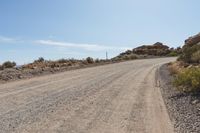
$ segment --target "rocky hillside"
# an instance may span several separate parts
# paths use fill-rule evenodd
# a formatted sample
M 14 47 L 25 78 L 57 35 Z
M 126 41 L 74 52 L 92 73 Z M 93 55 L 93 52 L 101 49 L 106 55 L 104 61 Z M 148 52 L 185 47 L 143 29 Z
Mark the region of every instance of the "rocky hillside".
M 181 48 L 175 48 L 177 49 L 171 48 L 170 48 L 166 45 L 162 44 L 164 43 L 156 42 L 155 44 L 151 45 L 145 45 L 135 48 L 132 50 L 127 50 L 126 52 L 122 53 L 116 57 L 112 59 L 122 59 L 120 60 L 129 59 L 144 58 L 159 57 L 172 56 L 176 56 L 180 54 L 181 52 Z
M 176 76 L 174 83 L 179 90 L 186 92 L 192 92 L 199 91 L 200 93 L 200 33 L 196 35 L 188 38 L 188 39 L 185 40 L 185 43 L 182 49 L 182 53 L 178 59 L 178 61 L 173 63 L 169 65 L 169 67 L 172 73 L 176 75 L 175 78 Z
M 198 45 L 196 44 L 200 45 L 200 33 L 199 33 L 196 35 L 192 36 L 185 40 L 185 46 L 189 46 L 190 47 L 194 45 Z
M 168 46 L 161 44 L 163 43 L 158 42 L 152 45 L 144 45 L 136 48 L 131 51 L 135 54 L 142 55 L 148 55 L 161 56 L 165 56 L 169 54 L 170 52 L 170 50 Z
M 166 81 L 161 88 L 162 89 L 163 97 L 167 106 L 169 110 L 169 115 L 171 116 L 171 120 L 173 121 L 175 129 L 175 131 L 180 132 L 188 132 L 186 133 L 192 132 L 199 133 L 200 129 L 200 125 L 199 121 L 200 117 L 199 113 L 200 109 L 200 32 L 199 34 L 192 36 L 185 40 L 185 44 L 182 48 L 182 52 L 180 56 L 176 62 L 169 63 L 168 66 L 170 73 L 169 75 L 167 68 L 163 68 L 162 72 L 163 74 L 163 79 Z
M 200 63 L 200 33 L 194 36 L 192 36 L 185 40 L 185 43 L 182 49 L 182 53 L 179 59 L 180 60 L 181 60 L 187 63 L 198 64 Z

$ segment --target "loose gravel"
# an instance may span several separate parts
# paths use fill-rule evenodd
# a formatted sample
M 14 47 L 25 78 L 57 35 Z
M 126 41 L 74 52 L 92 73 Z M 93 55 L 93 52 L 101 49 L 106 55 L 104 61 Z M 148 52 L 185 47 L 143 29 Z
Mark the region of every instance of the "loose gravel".
M 174 125 L 174 128 L 175 132 L 180 133 L 200 133 L 200 94 L 186 94 L 182 92 L 180 92 L 174 88 L 172 84 L 173 78 L 172 74 L 171 76 L 170 74 L 167 65 L 162 65 L 164 66 L 160 67 L 158 74 L 159 74 L 160 85 L 163 98 L 166 104 L 169 114 L 171 120 Z
M 138 60 L 105 65 L 55 74 L 37 77 L 29 79 L 6 83 L 0 85 L 0 133 L 173 133 L 173 128 L 164 103 L 162 97 L 159 86 L 158 88 L 155 81 L 156 70 L 160 67 L 161 64 L 176 60 L 173 58 L 162 58 L 158 59 Z

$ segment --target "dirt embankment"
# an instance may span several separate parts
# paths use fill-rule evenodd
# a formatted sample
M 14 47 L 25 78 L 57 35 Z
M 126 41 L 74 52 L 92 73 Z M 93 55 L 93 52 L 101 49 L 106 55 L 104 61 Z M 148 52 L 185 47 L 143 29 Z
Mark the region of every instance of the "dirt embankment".
M 70 63 L 57 63 L 49 62 L 51 63 L 45 62 L 34 63 L 23 66 L 16 68 L 12 68 L 1 70 L 0 71 L 0 83 L 5 83 L 9 81 L 13 81 L 22 79 L 26 79 L 35 77 L 45 75 L 58 73 L 66 71 L 78 69 L 83 68 L 92 67 L 96 66 L 109 64 L 118 62 L 119 61 L 114 61 L 112 62 L 108 61 L 104 61 L 96 63 L 95 62 L 91 63 L 85 63 L 78 61 L 80 62 L 76 61 L 78 62 Z

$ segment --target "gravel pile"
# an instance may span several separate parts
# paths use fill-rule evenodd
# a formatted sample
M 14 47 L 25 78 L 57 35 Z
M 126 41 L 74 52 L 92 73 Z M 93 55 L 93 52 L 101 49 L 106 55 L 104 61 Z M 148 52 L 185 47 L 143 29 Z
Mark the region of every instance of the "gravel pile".
M 71 69 L 69 68 L 48 68 L 40 69 L 42 68 L 32 69 L 20 69 L 13 68 L 9 69 L 6 69 L 2 71 L 0 71 L 0 83 L 8 82 L 9 81 L 13 81 L 21 79 L 31 78 L 37 76 L 45 75 L 55 73 L 64 71 L 69 70 Z M 73 67 L 74 69 L 78 67 Z
M 4 81 L 15 80 L 23 77 L 21 77 L 22 75 L 22 71 L 15 69 L 6 69 L 2 71 L 0 71 L 0 80 Z
M 161 91 L 163 96 L 163 98 L 167 107 L 170 117 L 171 120 L 174 125 L 175 132 L 182 133 L 200 133 L 200 93 L 198 94 L 188 94 L 182 93 L 178 91 L 172 86 L 172 82 L 173 78 L 170 74 L 168 69 L 167 65 L 163 65 L 160 69 L 158 73 L 159 75 Z

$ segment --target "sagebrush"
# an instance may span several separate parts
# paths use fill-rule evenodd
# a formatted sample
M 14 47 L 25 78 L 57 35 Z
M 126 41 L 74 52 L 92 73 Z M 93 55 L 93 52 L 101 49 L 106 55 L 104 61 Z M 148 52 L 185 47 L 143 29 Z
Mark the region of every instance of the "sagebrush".
M 183 70 L 177 74 L 174 81 L 174 85 L 178 88 L 178 90 L 185 92 L 193 92 L 200 91 L 200 68 L 197 68 L 193 67 L 191 68 L 187 68 Z

